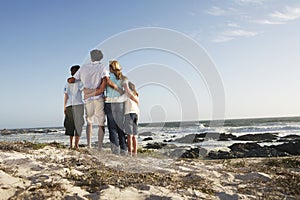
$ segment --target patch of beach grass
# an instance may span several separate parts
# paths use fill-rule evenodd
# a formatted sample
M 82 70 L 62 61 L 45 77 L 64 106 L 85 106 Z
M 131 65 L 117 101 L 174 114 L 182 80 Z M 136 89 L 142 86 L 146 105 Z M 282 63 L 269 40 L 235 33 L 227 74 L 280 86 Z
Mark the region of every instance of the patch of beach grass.
M 273 167 L 291 168 L 296 168 L 300 169 L 300 160 L 292 157 L 291 158 L 277 159 L 273 159 L 267 160 L 265 164 L 268 166 Z
M 87 191 L 92 193 L 100 190 L 104 188 L 108 185 L 112 185 L 119 188 L 134 187 L 138 189 L 147 185 L 157 186 L 166 188 L 174 191 L 178 190 L 182 190 L 190 188 L 209 194 L 214 194 L 215 192 L 212 188 L 209 181 L 204 179 L 199 176 L 195 175 L 181 175 L 169 173 L 159 172 L 154 172 L 136 173 L 114 169 L 103 165 L 101 162 L 95 159 L 90 159 L 88 160 L 84 160 L 84 168 L 79 168 L 75 169 L 83 172 L 79 174 L 77 173 L 72 173 L 72 170 L 66 172 L 66 176 L 69 181 L 73 181 L 75 185 L 80 187 Z M 65 160 L 66 164 L 70 162 Z
M 167 157 L 163 154 L 154 149 L 138 148 L 137 151 L 138 155 L 142 157 L 147 157 L 145 156 L 156 158 L 163 159 L 161 158 L 165 158 Z
M 66 192 L 66 188 L 63 187 L 61 183 L 52 181 L 50 182 L 45 182 L 38 184 L 37 184 L 34 186 L 32 185 L 25 189 L 20 189 L 17 191 L 16 192 L 14 196 L 8 199 L 14 200 L 25 199 L 60 199 L 61 196 Z
M 271 177 L 271 181 L 253 180 L 250 185 L 249 183 L 246 188 L 239 188 L 238 192 L 242 193 L 257 196 L 263 199 L 273 199 L 277 200 L 286 199 L 295 199 L 295 197 L 300 196 L 300 175 L 299 171 L 300 163 L 300 157 L 296 157 L 280 158 L 273 158 L 263 159 L 257 163 L 249 162 L 247 168 L 249 172 L 261 172 L 267 174 Z
M 47 146 L 51 146 L 57 148 L 66 148 L 66 146 L 60 143 L 54 142 L 56 141 L 49 143 L 38 143 L 26 141 L 22 141 L 24 142 L 0 142 L 0 150 L 3 151 L 13 151 L 22 152 L 26 152 L 29 150 L 37 150 L 42 149 Z

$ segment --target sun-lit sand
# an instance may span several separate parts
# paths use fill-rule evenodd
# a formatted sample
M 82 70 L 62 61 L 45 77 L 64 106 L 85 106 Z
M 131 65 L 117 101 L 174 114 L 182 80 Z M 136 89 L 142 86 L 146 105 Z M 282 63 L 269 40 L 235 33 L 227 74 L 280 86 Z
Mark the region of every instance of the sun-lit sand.
M 300 172 L 299 167 L 300 157 L 278 158 L 256 158 L 221 160 L 191 159 L 172 159 L 151 155 L 141 154 L 137 157 L 116 156 L 106 151 L 100 153 L 95 150 L 89 150 L 85 148 L 78 150 L 71 150 L 55 145 L 38 145 L 23 143 L 9 143 L 1 142 L 0 167 L 0 199 L 130 199 L 136 199 L 140 200 L 149 199 L 255 199 L 259 198 L 268 199 L 299 199 L 300 187 Z

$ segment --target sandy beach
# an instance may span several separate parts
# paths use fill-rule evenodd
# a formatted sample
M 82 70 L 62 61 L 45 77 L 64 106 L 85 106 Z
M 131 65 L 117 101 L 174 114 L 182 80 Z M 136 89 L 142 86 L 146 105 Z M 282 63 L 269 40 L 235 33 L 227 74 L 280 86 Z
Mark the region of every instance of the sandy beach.
M 107 149 L 99 153 L 93 149 L 82 148 L 78 150 L 71 150 L 57 143 L 43 144 L 37 144 L 26 142 L 11 143 L 1 142 L 0 147 L 1 151 L 0 158 L 0 199 L 111 199 L 136 199 L 140 200 L 159 199 L 286 199 L 300 199 L 300 156 L 269 158 L 247 158 L 214 160 L 202 158 L 198 159 L 176 159 L 164 158 L 146 153 L 140 154 L 136 157 L 128 157 L 113 155 Z

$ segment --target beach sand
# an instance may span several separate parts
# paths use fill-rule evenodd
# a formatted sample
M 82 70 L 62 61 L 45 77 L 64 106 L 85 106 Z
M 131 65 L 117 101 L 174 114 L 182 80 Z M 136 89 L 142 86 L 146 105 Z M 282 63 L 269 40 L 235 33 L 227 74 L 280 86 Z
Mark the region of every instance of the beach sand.
M 129 157 L 113 155 L 107 150 L 100 152 L 93 149 L 82 148 L 78 150 L 70 150 L 56 143 L 44 145 L 25 142 L 15 143 L 0 142 L 0 199 L 104 199 L 135 199 L 139 200 L 162 199 L 166 200 L 187 199 L 300 199 L 300 156 L 275 158 L 257 158 L 218 160 L 196 159 L 177 159 L 163 158 L 154 154 L 140 154 L 136 157 Z

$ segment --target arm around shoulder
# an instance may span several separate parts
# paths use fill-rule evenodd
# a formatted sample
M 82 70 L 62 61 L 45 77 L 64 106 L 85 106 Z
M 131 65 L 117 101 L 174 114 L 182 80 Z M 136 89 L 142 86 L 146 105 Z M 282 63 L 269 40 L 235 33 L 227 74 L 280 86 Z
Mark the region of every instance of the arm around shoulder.
M 107 85 L 120 93 L 121 95 L 124 94 L 124 91 L 120 88 L 116 85 L 118 84 L 116 84 L 108 78 L 107 79 Z
M 124 86 L 125 92 L 129 98 L 135 102 L 135 103 L 139 104 L 139 100 L 138 97 L 137 97 L 134 95 L 133 94 L 129 88 L 127 83 L 125 83 Z
M 103 77 L 101 80 L 101 82 L 98 88 L 94 89 L 92 89 L 84 88 L 84 99 L 86 99 L 93 96 L 97 96 L 103 94 L 103 92 L 104 92 L 106 88 L 107 82 L 108 77 Z

